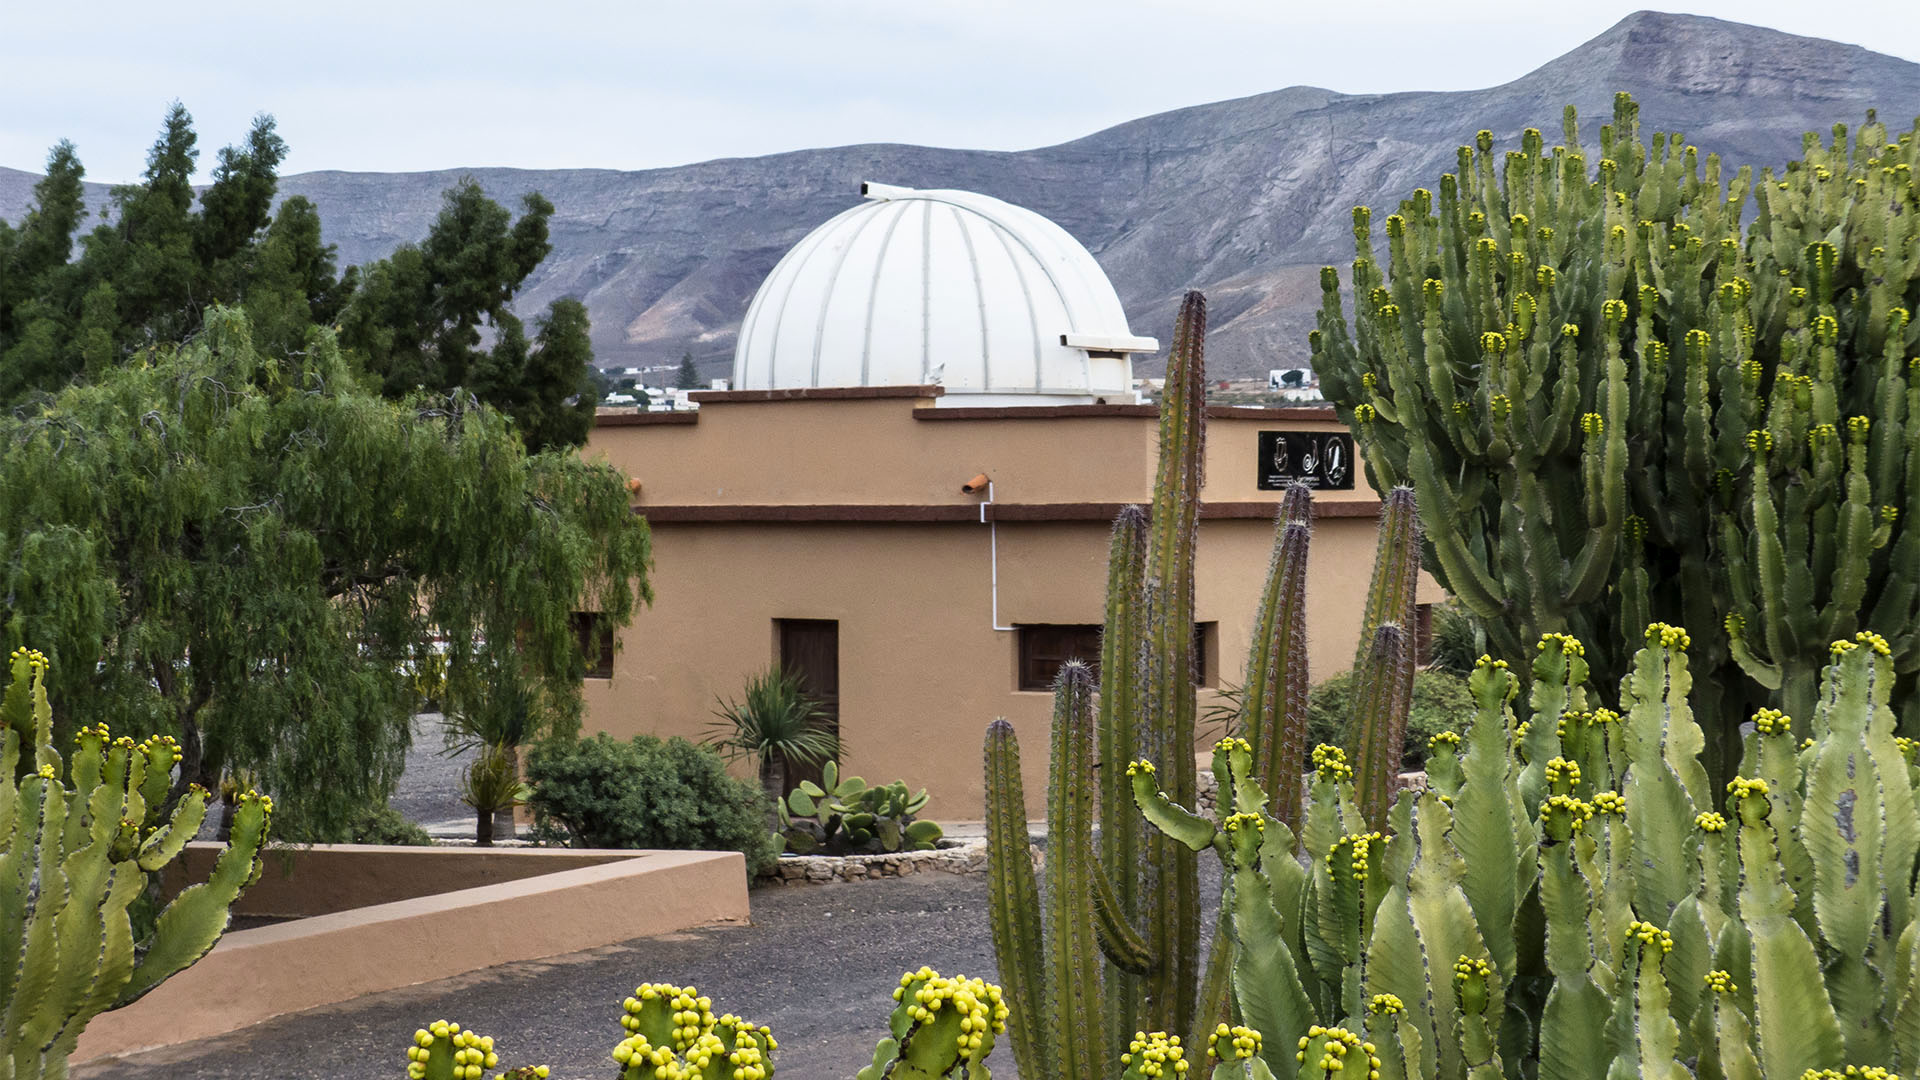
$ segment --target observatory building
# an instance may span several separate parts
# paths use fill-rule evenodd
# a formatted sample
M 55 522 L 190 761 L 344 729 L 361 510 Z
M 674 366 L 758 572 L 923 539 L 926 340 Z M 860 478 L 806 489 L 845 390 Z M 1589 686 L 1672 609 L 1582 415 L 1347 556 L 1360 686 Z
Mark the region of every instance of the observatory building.
M 978 193 L 865 185 L 863 200 L 811 231 L 782 258 L 753 297 L 738 335 L 731 389 L 694 393 L 698 412 L 602 414 L 583 453 L 621 468 L 653 530 L 655 601 L 588 663 L 586 730 L 701 737 L 721 697 L 737 699 L 746 680 L 777 662 L 798 673 L 840 730 L 845 772 L 931 791 L 926 817 L 948 821 L 982 817 L 981 741 L 987 723 L 1005 716 L 1029 748 L 1046 746 L 1052 678 L 1066 658 L 1098 658 L 1109 525 L 1123 505 L 1150 503 L 1157 451 L 1157 406 L 1139 402 L 1132 362 L 1161 348 L 1130 326 L 1115 290 L 1091 254 L 1058 225 L 1033 212 Z M 1356 472 L 1352 441 L 1327 408 L 1210 408 L 1195 599 L 1202 699 L 1241 678 L 1282 488 L 1296 476 L 1316 485 L 1316 534 L 1309 566 L 1311 668 L 1316 681 L 1345 669 L 1356 646 L 1379 502 Z M 1046 753 L 1029 750 L 1027 791 L 1037 813 L 1045 794 Z

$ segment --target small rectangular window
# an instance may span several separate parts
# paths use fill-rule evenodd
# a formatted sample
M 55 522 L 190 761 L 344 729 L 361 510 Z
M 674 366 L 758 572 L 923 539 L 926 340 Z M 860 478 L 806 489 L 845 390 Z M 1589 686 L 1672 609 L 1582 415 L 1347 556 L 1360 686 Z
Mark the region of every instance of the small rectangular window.
M 1097 624 L 1032 624 L 1019 627 L 1019 689 L 1023 691 L 1051 691 L 1061 666 L 1069 660 L 1079 660 L 1089 665 L 1097 683 L 1100 677 L 1102 625 Z M 1194 623 L 1194 678 L 1196 686 L 1215 686 L 1218 669 L 1218 622 Z
M 1018 689 L 1025 691 L 1051 691 L 1061 666 L 1070 660 L 1080 660 L 1094 669 L 1094 677 L 1098 680 L 1102 626 L 1097 624 L 1034 624 L 1020 627 L 1018 631 L 1019 658 Z
M 611 679 L 613 675 L 615 644 L 612 622 L 605 614 L 596 612 L 574 612 L 572 618 L 575 633 L 581 652 L 584 678 Z
M 1217 622 L 1201 622 L 1194 625 L 1194 682 L 1197 687 L 1213 687 L 1217 685 L 1219 643 Z

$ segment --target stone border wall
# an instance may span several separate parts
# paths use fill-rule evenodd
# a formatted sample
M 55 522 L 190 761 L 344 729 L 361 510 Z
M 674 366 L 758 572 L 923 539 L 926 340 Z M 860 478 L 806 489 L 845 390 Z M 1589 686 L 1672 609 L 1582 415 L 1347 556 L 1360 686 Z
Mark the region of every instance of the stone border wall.
M 772 872 L 757 879 L 757 884 L 772 886 L 804 885 L 908 876 L 922 873 L 981 874 L 987 870 L 987 845 L 984 838 L 977 838 L 952 847 L 935 850 L 873 855 L 834 856 L 782 856 Z M 1040 865 L 1041 853 L 1037 847 L 1030 850 L 1036 866 Z

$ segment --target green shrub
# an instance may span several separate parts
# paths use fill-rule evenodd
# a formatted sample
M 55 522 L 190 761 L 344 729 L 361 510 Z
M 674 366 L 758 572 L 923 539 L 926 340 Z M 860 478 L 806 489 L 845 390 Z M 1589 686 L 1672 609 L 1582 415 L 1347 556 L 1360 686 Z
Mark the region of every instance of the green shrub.
M 602 734 L 589 739 L 549 742 L 535 747 L 528 759 L 529 804 L 541 829 L 561 828 L 574 846 L 598 848 L 637 848 L 691 850 L 738 850 L 746 856 L 750 876 L 772 867 L 779 849 L 767 825 L 772 813 L 770 802 L 754 785 L 729 775 L 719 754 L 678 737 L 663 741 L 643 734 L 623 743 Z
M 1432 629 L 1428 668 L 1464 678 L 1472 673 L 1478 657 L 1487 652 L 1485 636 L 1472 613 L 1456 601 L 1447 601 L 1432 608 Z
M 1475 708 L 1465 679 L 1445 672 L 1429 670 L 1416 673 L 1407 725 L 1403 762 L 1404 769 L 1415 770 L 1424 767 L 1430 737 L 1440 731 L 1464 729 Z M 1354 674 L 1349 670 L 1312 688 L 1308 710 L 1308 744 L 1328 743 L 1352 750 L 1348 725 L 1354 713 Z
M 358 844 L 412 846 L 430 846 L 433 841 L 424 828 L 408 820 L 398 811 L 388 805 L 367 808 L 349 823 L 349 834 L 344 842 Z

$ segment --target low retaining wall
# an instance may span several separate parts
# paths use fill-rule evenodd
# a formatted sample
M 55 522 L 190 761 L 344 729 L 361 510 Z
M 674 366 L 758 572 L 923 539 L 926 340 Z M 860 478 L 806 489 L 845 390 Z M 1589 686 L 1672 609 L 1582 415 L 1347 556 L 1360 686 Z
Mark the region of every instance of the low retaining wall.
M 642 853 L 630 850 L 354 845 L 316 845 L 268 853 L 260 880 L 246 890 L 231 909 L 235 915 L 303 918 L 628 860 Z M 193 842 L 162 874 L 162 891 L 170 898 L 189 884 L 206 880 L 224 844 Z
M 208 955 L 130 1006 L 97 1017 L 82 1036 L 73 1060 L 77 1063 L 221 1034 L 280 1015 L 501 964 L 558 955 L 701 925 L 745 921 L 749 916 L 744 857 L 736 852 L 575 852 L 573 856 L 600 857 L 598 863 L 448 892 L 381 903 L 228 934 Z M 460 873 L 444 862 L 439 882 L 429 869 L 418 873 L 428 887 L 441 886 Z M 558 862 L 529 849 L 521 866 L 554 867 Z M 496 859 L 486 858 L 489 873 L 506 873 Z M 400 849 L 430 859 L 432 848 Z M 276 871 L 269 865 L 262 884 Z

